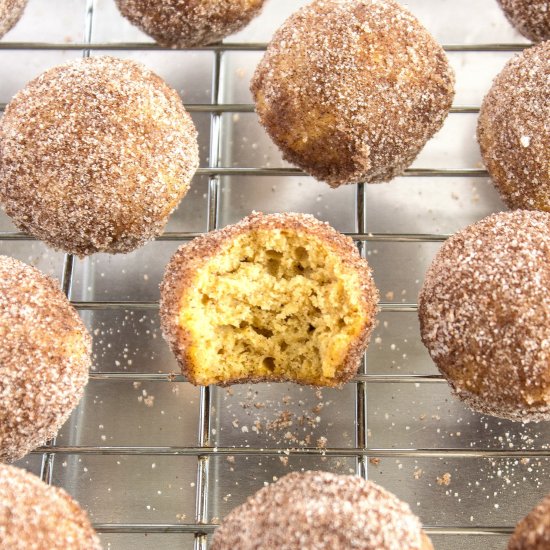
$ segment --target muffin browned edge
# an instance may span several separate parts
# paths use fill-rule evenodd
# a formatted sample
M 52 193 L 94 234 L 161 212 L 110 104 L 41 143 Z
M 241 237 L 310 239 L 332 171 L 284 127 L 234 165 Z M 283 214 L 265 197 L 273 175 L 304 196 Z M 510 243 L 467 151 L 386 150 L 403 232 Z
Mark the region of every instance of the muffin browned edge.
M 340 386 L 351 379 L 357 372 L 361 358 L 366 348 L 373 328 L 378 307 L 379 294 L 373 280 L 371 270 L 366 260 L 361 257 L 352 239 L 338 232 L 325 222 L 321 222 L 311 215 L 291 213 L 265 215 L 260 212 L 254 212 L 238 223 L 201 236 L 179 248 L 168 263 L 161 286 L 160 317 L 163 334 L 175 356 L 183 373 L 191 383 L 198 385 L 194 376 L 193 362 L 186 351 L 192 340 L 191 333 L 179 325 L 178 320 L 182 295 L 193 287 L 195 273 L 228 244 L 239 236 L 252 230 L 269 229 L 292 230 L 312 235 L 320 239 L 341 258 L 346 266 L 356 271 L 359 275 L 362 292 L 363 310 L 366 320 L 360 334 L 351 345 L 342 366 L 330 386 Z M 218 385 L 225 386 L 237 383 L 257 383 L 268 380 L 273 382 L 290 380 L 282 376 L 276 378 L 248 377 L 220 382 Z M 305 385 L 316 385 L 312 382 L 301 381 Z

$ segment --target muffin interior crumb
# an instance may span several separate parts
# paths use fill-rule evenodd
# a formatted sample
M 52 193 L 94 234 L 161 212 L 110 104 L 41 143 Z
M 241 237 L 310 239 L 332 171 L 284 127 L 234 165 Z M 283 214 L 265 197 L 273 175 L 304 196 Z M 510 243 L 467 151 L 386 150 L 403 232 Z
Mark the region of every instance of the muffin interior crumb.
M 200 372 L 194 371 L 199 384 L 208 384 L 222 381 L 261 378 L 277 380 L 283 378 L 311 384 L 330 384 L 344 360 L 352 341 L 360 334 L 365 320 L 360 311 L 361 289 L 358 274 L 322 241 L 309 235 L 281 230 L 256 230 L 240 235 L 220 254 L 213 257 L 197 272 L 192 290 L 184 294 L 180 303 L 180 324 L 191 334 L 191 344 L 187 351 Z

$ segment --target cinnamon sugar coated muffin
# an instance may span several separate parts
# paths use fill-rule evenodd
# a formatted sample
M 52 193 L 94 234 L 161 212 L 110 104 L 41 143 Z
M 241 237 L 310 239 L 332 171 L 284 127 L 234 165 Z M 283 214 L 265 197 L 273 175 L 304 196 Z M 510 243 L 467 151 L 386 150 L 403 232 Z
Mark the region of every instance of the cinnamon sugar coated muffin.
M 149 0 L 115 0 L 118 7 L 123 16 L 155 40 L 158 44 L 168 47 L 178 47 L 182 48 L 207 45 L 220 41 L 224 38 L 242 29 L 255 17 L 259 14 L 265 0 L 158 0 L 153 2 Z
M 449 239 L 441 248 L 428 271 L 419 299 L 419 313 L 422 339 L 433 359 L 454 390 L 455 394 L 476 411 L 522 422 L 550 420 L 550 212 L 518 211 L 494 214 L 466 228 Z
M 550 42 L 546 42 L 527 50 L 510 60 L 495 80 L 481 107 L 477 133 L 483 159 L 493 181 L 507 205 L 512 208 L 535 209 L 550 211 L 550 97 Z
M 86 514 L 72 498 L 62 489 L 49 486 L 34 475 L 13 466 L 0 465 L 0 548 L 8 550 L 101 550 L 101 544 Z
M 15 461 L 55 436 L 81 398 L 91 364 L 91 339 L 77 313 L 59 288 L 58 283 L 34 268 L 7 256 L 0 256 L 0 461 Z
M 420 522 L 407 505 L 392 494 L 376 484 L 355 476 L 310 471 L 303 473 L 292 473 L 261 489 L 244 503 L 230 512 L 215 532 L 212 539 L 212 550 L 262 550 L 270 548 L 285 550 L 348 550 L 352 548 L 360 550 L 434 550 L 431 542 L 422 530 Z
M 27 0 L 0 0 L 0 38 L 15 26 L 15 25 L 19 20 L 27 4 Z
M 499 3 L 510 23 L 522 34 L 534 42 L 538 42 L 550 39 L 550 0 L 498 0 Z
M 367 261 L 361 258 L 352 240 L 311 216 L 302 214 L 266 214 L 254 213 L 237 224 L 199 237 L 176 252 L 167 266 L 161 288 L 161 322 L 163 331 L 185 374 L 192 383 L 202 385 L 270 381 L 290 381 L 321 386 L 339 386 L 355 375 L 373 327 L 378 296 Z
M 56 248 L 82 256 L 97 252 L 130 252 L 161 233 L 171 213 L 188 190 L 191 179 L 198 165 L 197 133 L 175 90 L 171 89 L 156 75 L 136 62 L 110 57 L 94 57 L 78 60 L 50 69 L 32 81 L 11 100 L 0 122 L 0 203 L 17 226 Z
M 450 109 L 454 93 L 454 75 L 443 50 L 412 14 L 393 0 L 316 0 L 291 16 L 275 34 L 255 73 L 251 87 L 260 121 L 283 154 L 284 158 L 318 179 L 335 187 L 346 183 L 387 181 L 401 174 L 411 164 L 425 144 L 441 127 Z
M 550 546 L 550 495 L 548 495 L 523 519 L 517 525 L 508 545 L 508 550 L 547 550 Z

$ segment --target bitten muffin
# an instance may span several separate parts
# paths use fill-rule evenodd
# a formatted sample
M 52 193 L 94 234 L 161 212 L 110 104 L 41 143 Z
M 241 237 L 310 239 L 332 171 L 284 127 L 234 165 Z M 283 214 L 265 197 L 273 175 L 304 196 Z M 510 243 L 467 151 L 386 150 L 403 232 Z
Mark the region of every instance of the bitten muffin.
M 251 87 L 260 121 L 285 158 L 316 178 L 336 187 L 346 183 L 387 181 L 402 173 L 411 164 L 425 144 L 441 127 L 450 109 L 454 94 L 454 74 L 442 49 L 411 13 L 392 0 L 316 0 L 291 16 L 275 34 L 255 73 Z
M 36 269 L 6 256 L 0 256 L 0 461 L 15 461 L 55 436 L 81 398 L 91 364 L 91 339 L 78 315 L 54 280 L 44 275 Z
M 550 495 L 548 495 L 523 519 L 517 525 L 508 545 L 508 550 L 547 550 L 550 546 Z
M 432 544 L 421 528 L 419 520 L 411 511 L 408 505 L 381 487 L 360 477 L 311 471 L 303 473 L 291 473 L 274 483 L 263 488 L 241 505 L 230 512 L 213 535 L 212 550 L 261 550 L 271 548 L 283 548 L 287 550 L 348 550 L 352 548 L 360 550 L 433 550 Z
M 132 61 L 107 57 L 94 57 L 78 60 L 50 69 L 32 81 L 12 99 L 0 121 L 0 203 L 18 227 L 56 248 L 82 256 L 97 252 L 130 252 L 161 233 L 171 213 L 188 190 L 191 179 L 198 165 L 198 147 L 196 130 L 177 93 L 145 67 Z
M 153 2 L 149 0 L 115 0 L 121 14 L 133 24 L 150 36 L 159 44 L 166 47 L 178 47 L 183 48 L 207 45 L 220 41 L 224 38 L 242 29 L 255 17 L 259 14 L 265 0 L 195 0 L 191 1 L 173 0 L 158 0 Z
M 419 313 L 422 339 L 431 356 L 457 395 L 475 410 L 496 416 L 522 422 L 550 420 L 550 213 L 520 210 L 489 216 L 454 235 L 441 248 L 428 271 L 419 299 Z
M 47 485 L 37 477 L 25 471 L 12 466 L 0 465 L 0 547 L 7 550 L 101 550 L 101 544 L 86 514 L 79 506 L 64 490 Z
M 367 261 L 361 258 L 352 240 L 309 215 L 297 214 L 267 214 L 255 213 L 236 224 L 200 237 L 179 249 L 168 264 L 161 287 L 161 319 L 163 331 L 185 374 L 192 383 L 201 385 L 269 381 L 288 381 L 321 386 L 337 386 L 349 380 L 356 373 L 373 326 L 378 296 Z
M 550 41 L 527 50 L 510 60 L 495 80 L 481 107 L 477 133 L 483 159 L 496 187 L 509 207 L 550 211 L 550 97 Z
M 538 42 L 550 39 L 550 0 L 498 0 L 499 3 L 510 23 L 522 34 L 534 42 Z
M 27 0 L 0 0 L 0 38 L 15 26 L 15 25 L 20 19 L 27 4 Z

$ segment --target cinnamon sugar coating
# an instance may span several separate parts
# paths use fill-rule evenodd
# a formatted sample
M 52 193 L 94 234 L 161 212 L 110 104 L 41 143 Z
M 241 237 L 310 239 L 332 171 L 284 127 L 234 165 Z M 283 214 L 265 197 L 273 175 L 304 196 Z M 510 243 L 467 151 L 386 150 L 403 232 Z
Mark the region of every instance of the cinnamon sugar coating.
M 512 536 L 508 544 L 508 550 L 547 550 L 550 546 L 550 495 L 547 495 L 529 514 L 518 523 Z
M 260 121 L 288 161 L 298 166 L 316 178 L 333 186 L 364 181 L 374 183 L 387 181 L 401 174 L 411 164 L 425 144 L 441 127 L 450 109 L 454 94 L 454 75 L 443 50 L 412 14 L 393 0 L 316 0 L 291 16 L 275 34 L 253 78 L 251 87 Z
M 28 0 L 0 0 L 0 38 L 15 26 L 15 25 L 19 20 L 22 15 Z
M 0 256 L 0 461 L 15 461 L 55 436 L 81 398 L 91 364 L 91 339 L 79 316 L 60 289 L 56 281 L 44 275 L 36 269 L 6 256 Z
M 244 503 L 230 512 L 215 532 L 212 539 L 212 550 L 260 550 L 271 548 L 286 550 L 347 550 L 351 548 L 361 550 L 434 550 L 431 542 L 423 532 L 419 521 L 407 505 L 392 494 L 376 484 L 357 476 L 341 475 L 317 471 L 292 473 L 261 489 Z
M 550 211 L 550 97 L 550 42 L 545 42 L 519 54 L 509 61 L 495 80 L 483 102 L 478 123 L 477 135 L 483 159 L 496 187 L 509 207 Z
M 428 271 L 419 299 L 419 314 L 422 340 L 434 361 L 453 388 L 455 394 L 476 411 L 522 422 L 550 420 L 550 213 L 518 210 L 492 215 L 466 228 L 449 239 L 441 248 Z
M 32 81 L 11 100 L 0 122 L 0 203 L 18 227 L 56 248 L 82 256 L 98 252 L 130 252 L 161 233 L 170 214 L 188 190 L 191 179 L 198 165 L 198 150 L 196 130 L 177 93 L 166 85 L 163 80 L 140 64 L 110 57 L 93 57 L 78 60 L 50 69 Z
M 242 29 L 255 17 L 259 14 L 265 0 L 157 0 L 153 2 L 149 0 L 115 0 L 120 12 L 133 24 L 149 35 L 159 44 L 166 47 L 175 47 L 184 48 L 208 45 L 220 41 L 224 38 Z
M 534 42 L 538 42 L 550 39 L 550 0 L 498 0 L 499 3 L 510 23 L 522 34 Z
M 0 464 L 0 547 L 4 549 L 19 550 L 101 550 L 101 544 L 86 514 L 74 500 L 62 489 L 49 486 L 37 477 L 19 468 Z
M 310 215 L 290 213 L 264 215 L 260 213 L 254 213 L 237 223 L 201 236 L 179 248 L 166 268 L 161 287 L 160 316 L 164 335 L 189 381 L 196 384 L 213 383 L 224 385 L 235 383 L 253 383 L 265 381 L 292 381 L 304 384 L 331 386 L 340 386 L 356 374 L 370 337 L 378 308 L 378 295 L 368 263 L 361 258 L 352 240 Z M 205 341 L 196 341 L 202 336 L 193 335 L 190 327 L 182 323 L 182 302 L 189 296 L 197 293 L 197 276 L 211 260 L 222 257 L 240 238 L 261 233 L 283 234 L 288 236 L 299 235 L 306 243 L 308 239 L 323 247 L 329 264 L 328 255 L 336 257 L 341 264 L 340 275 L 330 275 L 334 279 L 350 278 L 355 282 L 345 287 L 356 294 L 354 319 L 347 321 L 355 326 L 352 335 L 335 355 L 334 370 L 329 376 L 325 376 L 320 365 L 312 364 L 310 370 L 316 374 L 296 378 L 286 364 L 271 373 L 256 370 L 256 374 L 247 374 L 236 377 L 222 377 L 204 382 L 200 377 L 200 372 L 204 365 L 198 363 L 191 351 L 193 347 L 205 347 Z M 291 323 L 299 317 L 301 312 L 286 311 L 285 307 L 297 302 L 302 290 L 309 288 L 312 275 L 303 277 L 299 274 L 292 279 L 293 296 L 279 296 L 274 304 L 268 305 L 268 298 L 273 298 L 273 285 L 279 284 L 266 273 L 256 278 L 264 287 L 252 286 L 253 280 L 247 284 L 248 292 L 254 294 L 253 303 L 247 303 L 243 319 L 247 319 L 247 324 L 253 324 L 249 314 L 266 313 L 267 318 L 282 318 L 278 330 L 284 340 L 286 330 L 294 338 L 306 322 L 290 327 Z M 244 295 L 235 297 L 234 306 L 237 310 L 249 299 Z M 238 269 L 225 267 L 218 276 L 220 281 Z M 340 336 L 331 329 L 328 346 L 337 341 Z M 305 340 L 314 340 L 315 327 L 311 326 Z M 226 351 L 216 358 L 222 366 L 227 355 Z M 258 332 L 266 332 L 266 326 L 253 327 Z M 310 307 L 311 297 L 306 299 L 303 308 Z M 195 320 L 205 313 L 198 311 L 192 316 Z M 237 258 L 233 258 L 238 266 L 244 263 Z M 341 327 L 341 335 L 345 333 L 345 327 Z M 282 341 L 281 346 L 288 346 L 287 342 Z M 240 325 L 239 320 L 231 322 Z M 335 293 L 333 300 L 339 299 Z M 223 326 L 215 330 L 223 331 Z M 271 334 L 269 338 L 279 336 Z M 310 292 L 315 293 L 312 286 Z

